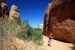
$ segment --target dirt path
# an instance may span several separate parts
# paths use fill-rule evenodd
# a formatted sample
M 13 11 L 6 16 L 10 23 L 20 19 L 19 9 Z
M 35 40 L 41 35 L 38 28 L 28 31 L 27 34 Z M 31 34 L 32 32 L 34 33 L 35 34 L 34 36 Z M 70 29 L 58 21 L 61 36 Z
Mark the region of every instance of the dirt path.
M 71 46 L 72 48 L 73 46 L 73 45 L 69 43 L 66 43 L 55 40 L 52 40 L 51 44 L 51 48 L 50 46 L 47 46 L 48 42 L 47 43 L 48 39 L 46 36 L 43 36 L 43 40 L 44 42 L 42 46 L 37 45 L 32 42 L 26 42 L 20 39 L 16 38 L 14 44 L 17 48 L 17 50 L 72 50 Z
M 55 40 L 52 40 L 51 44 L 51 48 L 50 46 L 47 46 L 48 42 L 47 43 L 48 39 L 46 36 L 43 36 L 43 40 L 44 42 L 43 47 L 44 45 L 45 50 L 73 50 L 70 48 L 74 46 L 73 45 L 69 43 L 66 43 Z

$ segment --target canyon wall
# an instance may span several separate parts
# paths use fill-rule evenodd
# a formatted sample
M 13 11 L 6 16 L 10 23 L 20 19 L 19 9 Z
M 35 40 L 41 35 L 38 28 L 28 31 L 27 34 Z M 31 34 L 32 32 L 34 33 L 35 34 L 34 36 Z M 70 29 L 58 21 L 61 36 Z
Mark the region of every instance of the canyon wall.
M 48 7 L 45 14 L 44 21 L 44 30 L 43 34 L 47 36 L 51 35 L 49 34 L 52 33 L 53 34 L 53 38 L 56 39 L 68 42 L 72 42 L 72 36 L 75 32 L 75 0 L 53 0 L 52 3 L 48 4 Z

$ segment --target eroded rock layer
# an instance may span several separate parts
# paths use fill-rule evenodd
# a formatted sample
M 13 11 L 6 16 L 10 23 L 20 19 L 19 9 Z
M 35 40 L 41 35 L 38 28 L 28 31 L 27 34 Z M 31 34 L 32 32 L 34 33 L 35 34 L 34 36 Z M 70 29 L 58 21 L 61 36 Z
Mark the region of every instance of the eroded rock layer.
M 49 36 L 50 33 L 52 33 L 54 38 L 60 40 L 67 41 L 68 42 L 72 42 L 72 38 L 71 40 L 72 36 L 72 34 L 75 33 L 75 0 L 53 0 L 52 3 L 49 4 L 45 15 L 44 22 L 44 35 Z

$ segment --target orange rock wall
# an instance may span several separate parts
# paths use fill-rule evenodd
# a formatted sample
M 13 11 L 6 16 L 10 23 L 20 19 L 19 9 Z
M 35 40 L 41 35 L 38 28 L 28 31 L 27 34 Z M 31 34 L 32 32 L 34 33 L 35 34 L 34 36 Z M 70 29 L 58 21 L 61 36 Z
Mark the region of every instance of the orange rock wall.
M 57 4 L 58 2 L 57 3 L 53 1 L 52 3 L 48 5 L 48 8 L 45 15 L 44 22 L 44 35 L 49 36 L 50 33 L 53 33 L 53 37 L 56 39 L 69 42 L 72 42 L 71 36 L 72 38 L 72 33 L 75 33 L 75 0 L 71 0 L 71 1 L 70 1 L 67 0 L 63 2 L 62 0 L 60 4 Z

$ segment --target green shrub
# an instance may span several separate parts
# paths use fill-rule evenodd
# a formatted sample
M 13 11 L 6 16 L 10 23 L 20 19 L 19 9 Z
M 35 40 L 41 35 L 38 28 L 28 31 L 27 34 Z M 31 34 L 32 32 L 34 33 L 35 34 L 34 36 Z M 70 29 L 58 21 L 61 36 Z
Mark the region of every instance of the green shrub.
M 8 46 L 13 46 L 11 45 L 13 38 L 15 38 L 20 31 L 21 30 L 21 26 L 20 26 L 18 22 L 17 24 L 17 22 L 13 20 L 14 21 L 8 21 L 8 18 L 0 18 L 0 39 L 1 43 L 0 41 L 1 47 L 1 49 L 0 50 L 5 50 L 5 49 L 10 47 Z
M 19 38 L 28 40 L 30 37 L 29 38 L 30 29 L 29 31 L 30 26 L 27 20 L 23 20 L 25 21 L 21 21 L 21 25 L 19 26 L 21 26 L 21 30 L 18 34 L 17 37 L 19 37 Z
M 28 22 L 24 22 L 28 24 L 24 27 L 27 29 L 23 30 L 25 29 L 20 29 L 22 30 L 18 35 L 18 37 L 24 40 L 24 39 L 30 41 L 32 41 L 36 43 L 40 43 L 42 40 L 42 32 L 44 32 L 40 29 L 32 28 L 29 24 Z M 25 32 L 25 30 L 26 30 L 26 31 Z
M 9 42 L 10 42 L 11 45 L 12 42 L 11 42 L 13 40 L 13 38 L 17 37 L 23 39 L 24 40 L 32 41 L 34 42 L 40 44 L 41 41 L 42 41 L 42 30 L 33 28 L 29 25 L 28 20 L 20 20 L 20 19 L 16 18 L 13 21 L 8 21 L 8 18 L 0 18 L 0 41 L 2 40 L 2 43 L 0 42 L 1 44 L 3 43 L 6 43 L 4 45 L 7 46 Z M 6 44 L 6 45 L 5 45 Z
M 42 38 L 42 34 L 43 30 L 39 29 L 33 29 L 32 38 L 33 36 L 33 41 L 38 44 L 41 44 L 42 41 L 43 43 Z
M 72 37 L 72 41 L 74 45 L 73 49 L 75 49 L 75 34 L 73 33 Z

